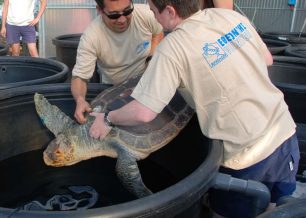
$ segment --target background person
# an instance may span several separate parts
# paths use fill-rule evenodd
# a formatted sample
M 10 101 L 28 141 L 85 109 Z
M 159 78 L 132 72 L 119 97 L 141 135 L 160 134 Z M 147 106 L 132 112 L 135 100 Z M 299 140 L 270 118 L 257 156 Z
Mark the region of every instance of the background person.
M 39 21 L 46 8 L 47 0 L 40 0 L 40 8 L 38 13 L 36 17 L 34 17 L 34 9 L 36 0 L 4 0 L 3 6 L 2 17 L 2 22 L 1 35 L 6 38 L 7 45 L 10 45 L 12 52 L 12 56 L 20 56 L 20 39 L 22 36 L 22 41 L 27 45 L 29 52 L 32 57 L 37 57 L 39 56 L 36 44 L 36 35 L 35 26 Z
M 262 40 L 247 18 L 232 10 L 215 8 L 199 11 L 198 0 L 149 0 L 150 7 L 165 30 L 172 31 L 158 46 L 150 63 L 132 94 L 135 100 L 119 109 L 105 113 L 91 113 L 95 120 L 90 129 L 90 135 L 95 138 L 103 139 L 113 127 L 107 124 L 121 125 L 135 125 L 153 120 L 169 102 L 179 87 L 187 103 L 195 108 L 202 133 L 209 138 L 222 140 L 224 145 L 224 155 L 220 171 L 245 180 L 250 179 L 265 183 L 271 192 L 271 202 L 275 203 L 282 196 L 289 195 L 294 191 L 296 183 L 295 177 L 297 172 L 299 159 L 299 149 L 295 131 L 296 126 L 285 102 L 282 92 L 273 85 L 268 75 L 267 65 L 271 65 L 273 61 L 271 54 Z M 252 217 L 253 206 L 247 196 L 217 190 L 210 193 L 210 202 L 213 209 L 219 214 L 226 217 Z
M 126 80 L 130 77 L 143 73 L 147 66 L 147 62 L 154 51 L 156 46 L 163 38 L 162 26 L 156 21 L 153 14 L 150 10 L 148 5 L 140 4 L 135 4 L 130 0 L 96 0 L 99 16 L 90 24 L 81 37 L 77 53 L 76 63 L 72 72 L 71 91 L 77 104 L 74 116 L 79 123 L 86 123 L 84 112 L 88 112 L 92 110 L 85 98 L 87 90 L 87 82 L 92 76 L 97 62 L 103 71 L 103 79 L 107 79 L 107 82 L 111 84 L 117 84 Z

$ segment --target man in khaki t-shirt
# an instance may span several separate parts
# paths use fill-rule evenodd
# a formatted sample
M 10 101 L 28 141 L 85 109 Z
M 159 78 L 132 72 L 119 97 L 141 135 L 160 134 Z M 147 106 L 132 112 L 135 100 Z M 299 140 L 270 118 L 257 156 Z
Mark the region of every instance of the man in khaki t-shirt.
M 273 61 L 271 54 L 247 18 L 232 10 L 222 9 L 208 9 L 200 11 L 196 0 L 183 0 L 179 3 L 174 0 L 149 0 L 149 4 L 157 19 L 166 31 L 172 31 L 158 46 L 150 63 L 132 94 L 135 100 L 121 108 L 107 113 L 90 113 L 97 118 L 90 129 L 90 135 L 95 138 L 103 139 L 109 132 L 112 126 L 107 124 L 120 125 L 134 125 L 153 120 L 170 101 L 178 88 L 188 104 L 194 107 L 203 134 L 209 138 L 222 140 L 224 145 L 224 155 L 221 170 L 238 178 L 256 180 L 265 183 L 271 192 L 271 202 L 275 203 L 283 196 L 291 194 L 295 188 L 295 178 L 297 171 L 299 159 L 299 151 L 295 131 L 296 126 L 289 112 L 282 93 L 272 83 L 268 75 L 267 65 L 271 65 Z M 245 196 L 236 195 L 231 192 L 220 193 L 212 192 L 211 204 L 216 212 L 227 217 L 254 217 L 252 205 Z M 235 200 L 235 196 L 239 196 L 239 200 Z
M 148 60 L 153 53 L 157 45 L 163 37 L 162 27 L 155 19 L 153 14 L 150 10 L 148 5 L 142 4 L 133 4 L 131 0 L 96 0 L 98 5 L 97 9 L 100 15 L 94 20 L 90 24 L 82 35 L 77 52 L 76 64 L 73 69 L 72 74 L 71 90 L 77 104 L 75 112 L 75 117 L 79 123 L 85 123 L 86 121 L 83 114 L 86 110 L 88 113 L 91 109 L 88 103 L 85 99 L 87 88 L 87 82 L 92 76 L 95 69 L 96 63 L 102 72 L 103 83 L 114 84 L 120 83 L 135 75 L 143 73 L 146 68 Z

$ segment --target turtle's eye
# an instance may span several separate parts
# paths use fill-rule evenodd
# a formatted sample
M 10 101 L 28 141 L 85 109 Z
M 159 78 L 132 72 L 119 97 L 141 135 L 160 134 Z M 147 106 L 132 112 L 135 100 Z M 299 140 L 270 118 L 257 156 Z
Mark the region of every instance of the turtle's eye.
M 59 135 L 58 135 L 56 139 L 56 145 L 57 143 L 58 147 L 54 149 L 58 149 L 60 152 L 67 153 L 71 152 L 72 146 L 70 139 L 65 136 L 66 135 L 61 134 Z

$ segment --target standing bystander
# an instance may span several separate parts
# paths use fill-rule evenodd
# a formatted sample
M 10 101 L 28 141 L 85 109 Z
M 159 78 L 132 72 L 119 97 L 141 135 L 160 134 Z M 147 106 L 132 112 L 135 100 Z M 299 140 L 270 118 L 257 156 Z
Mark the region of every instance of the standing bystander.
M 2 16 L 2 20 L 1 35 L 6 38 L 7 44 L 11 46 L 12 52 L 12 56 L 20 56 L 20 39 L 22 36 L 22 42 L 27 44 L 29 52 L 32 57 L 39 57 L 38 50 L 36 44 L 36 35 L 35 26 L 39 21 L 46 7 L 46 0 L 40 0 L 40 9 L 36 17 L 34 17 L 34 9 L 36 0 L 4 0 Z

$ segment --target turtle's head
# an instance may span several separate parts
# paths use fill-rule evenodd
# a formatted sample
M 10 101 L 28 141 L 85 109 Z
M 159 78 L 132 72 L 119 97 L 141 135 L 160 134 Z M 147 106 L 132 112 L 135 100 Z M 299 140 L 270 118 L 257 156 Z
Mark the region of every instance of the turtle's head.
M 68 138 L 63 134 L 59 134 L 58 136 L 49 143 L 47 147 L 43 153 L 43 158 L 46 165 L 57 167 L 67 166 L 72 165 L 76 163 L 81 161 L 80 159 L 76 157 L 76 147 L 74 143 Z

